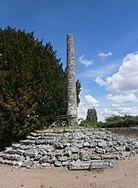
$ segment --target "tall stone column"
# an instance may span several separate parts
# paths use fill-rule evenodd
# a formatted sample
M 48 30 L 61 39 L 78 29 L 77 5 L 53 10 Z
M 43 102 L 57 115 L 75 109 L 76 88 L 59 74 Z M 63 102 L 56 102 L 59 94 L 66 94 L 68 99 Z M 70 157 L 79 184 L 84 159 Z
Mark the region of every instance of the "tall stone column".
M 69 33 L 67 36 L 67 112 L 68 120 L 68 124 L 72 126 L 72 125 L 76 125 L 78 124 L 77 109 L 77 103 L 76 86 L 76 80 L 75 71 L 74 54 L 74 42 L 73 35 Z

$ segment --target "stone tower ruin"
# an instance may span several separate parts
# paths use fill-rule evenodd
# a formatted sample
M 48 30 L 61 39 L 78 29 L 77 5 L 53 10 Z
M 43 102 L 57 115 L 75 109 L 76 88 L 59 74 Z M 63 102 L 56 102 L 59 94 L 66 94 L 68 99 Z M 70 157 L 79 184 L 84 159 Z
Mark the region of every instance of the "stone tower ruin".
M 74 40 L 73 35 L 69 33 L 67 36 L 67 110 L 68 124 L 72 126 L 73 125 L 78 125 L 77 106 L 77 102 L 76 87 L 76 80 L 75 71 L 74 54 Z

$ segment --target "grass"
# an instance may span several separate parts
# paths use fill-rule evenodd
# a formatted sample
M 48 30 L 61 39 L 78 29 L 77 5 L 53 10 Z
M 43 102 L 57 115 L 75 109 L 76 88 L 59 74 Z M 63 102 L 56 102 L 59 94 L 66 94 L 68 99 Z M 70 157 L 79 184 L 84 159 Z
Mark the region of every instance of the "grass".
M 100 169 L 99 167 L 99 169 L 93 168 L 92 169 L 90 164 L 89 170 L 90 172 L 97 173 L 103 173 L 104 171 L 104 169 Z

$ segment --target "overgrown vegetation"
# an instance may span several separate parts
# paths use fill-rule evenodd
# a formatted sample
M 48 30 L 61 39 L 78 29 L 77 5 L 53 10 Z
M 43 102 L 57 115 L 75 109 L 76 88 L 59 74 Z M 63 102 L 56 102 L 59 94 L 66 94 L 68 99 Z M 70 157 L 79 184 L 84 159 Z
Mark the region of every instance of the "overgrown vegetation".
M 111 116 L 106 118 L 105 121 L 106 122 L 101 122 L 93 123 L 89 121 L 85 120 L 81 122 L 80 126 L 82 126 L 90 128 L 92 127 L 95 128 L 101 127 L 102 128 L 108 128 L 123 127 L 134 127 L 138 126 L 138 116 L 124 115 L 125 116 L 113 115 Z
M 4 149 L 4 147 L 23 138 L 31 131 L 45 127 L 46 127 L 56 120 L 56 116 L 60 115 L 64 115 L 66 110 L 66 75 L 62 68 L 62 64 L 60 63 L 60 59 L 57 58 L 56 53 L 50 43 L 43 45 L 42 41 L 34 38 L 34 33 L 27 33 L 24 31 L 13 29 L 8 26 L 5 30 L 0 29 L 0 150 Z M 80 88 L 80 84 L 77 80 L 77 95 L 79 96 Z
M 94 107 L 90 109 L 88 109 L 87 114 L 86 120 L 92 123 L 92 124 L 96 124 L 98 119 L 97 117 L 97 113 L 95 108 Z
M 98 120 L 97 116 L 97 112 L 95 108 L 93 107 L 94 108 L 89 108 L 87 111 L 87 113 L 86 120 L 83 120 L 80 125 L 81 126 L 88 127 L 86 128 L 90 127 L 94 127 L 93 128 L 97 127 L 97 120 Z
M 103 123 L 99 123 L 100 128 L 101 127 L 106 127 L 104 128 L 109 127 L 107 128 L 114 127 L 133 127 L 138 126 L 138 116 L 125 115 L 123 116 L 111 115 L 113 116 L 107 117 L 105 120 L 107 121 Z

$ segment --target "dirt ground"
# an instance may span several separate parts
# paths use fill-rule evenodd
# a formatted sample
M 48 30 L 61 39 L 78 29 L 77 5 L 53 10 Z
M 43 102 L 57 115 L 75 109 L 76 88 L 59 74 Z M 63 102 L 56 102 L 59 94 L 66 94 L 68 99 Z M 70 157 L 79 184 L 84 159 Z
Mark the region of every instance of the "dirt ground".
M 5 165 L 0 165 L 0 188 L 21 188 L 19 187 L 26 188 L 138 188 L 138 155 L 128 160 L 118 161 L 116 165 L 112 168 L 106 169 L 103 171 L 98 172 L 96 171 L 70 171 L 64 168 L 58 168 L 48 167 L 40 169 L 33 169 L 13 168 L 9 166 Z

